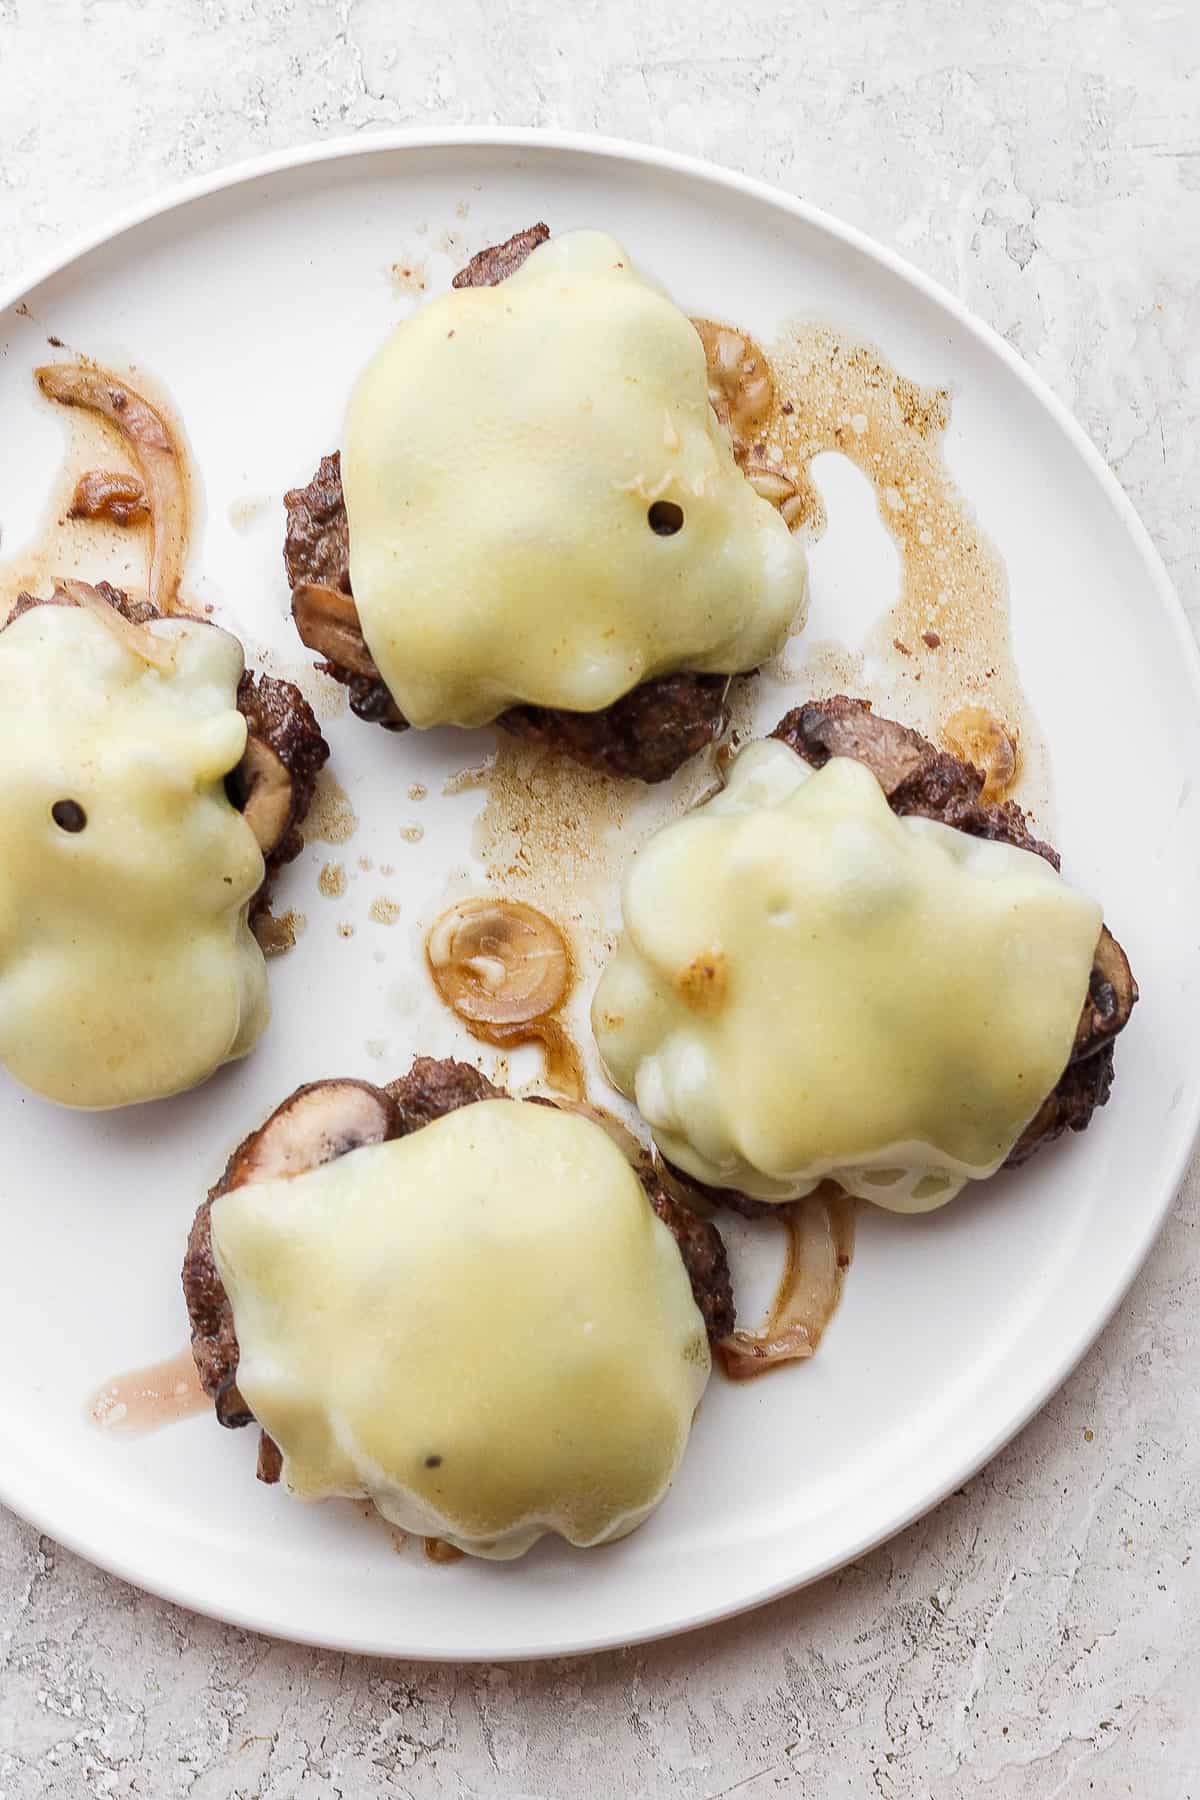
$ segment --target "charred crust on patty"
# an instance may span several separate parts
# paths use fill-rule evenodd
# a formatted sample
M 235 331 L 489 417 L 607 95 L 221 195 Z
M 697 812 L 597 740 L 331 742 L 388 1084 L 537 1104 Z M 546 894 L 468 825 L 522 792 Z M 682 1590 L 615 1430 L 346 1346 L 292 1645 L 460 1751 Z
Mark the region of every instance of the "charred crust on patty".
M 565 753 L 580 763 L 613 777 L 633 777 L 652 784 L 670 778 L 686 761 L 724 735 L 730 720 L 727 696 L 730 684 L 728 676 L 680 672 L 642 682 L 608 707 L 594 713 L 580 713 L 554 708 L 527 705 L 509 708 L 496 722 L 513 737 Z
M 349 551 L 349 530 L 341 478 L 340 450 L 322 457 L 315 475 L 306 486 L 288 491 L 284 496 L 287 524 L 284 546 L 284 560 L 291 588 L 309 581 L 350 594 Z
M 505 1091 L 492 1083 L 478 1068 L 452 1059 L 417 1057 L 408 1073 L 389 1085 L 385 1090 L 397 1108 L 402 1124 L 400 1135 L 411 1133 L 440 1118 L 478 1101 L 507 1098 Z
M 1096 1109 L 1107 1104 L 1114 1076 L 1114 1053 L 1111 1041 L 1106 1047 L 1082 1060 L 1072 1060 L 1023 1133 L 1005 1161 L 1008 1168 L 1020 1167 L 1037 1151 L 1069 1131 L 1080 1132 L 1086 1129 Z
M 653 1210 L 675 1238 L 691 1284 L 694 1301 L 703 1319 L 710 1342 L 715 1343 L 729 1336 L 734 1329 L 736 1314 L 727 1251 L 718 1229 L 711 1221 L 701 1217 L 663 1187 L 652 1173 L 641 1174 Z

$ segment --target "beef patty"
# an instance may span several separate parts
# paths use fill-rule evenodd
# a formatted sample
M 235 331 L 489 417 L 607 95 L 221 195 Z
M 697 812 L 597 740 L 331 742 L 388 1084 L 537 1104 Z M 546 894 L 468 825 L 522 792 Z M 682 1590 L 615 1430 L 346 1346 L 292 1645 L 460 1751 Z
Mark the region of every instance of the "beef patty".
M 914 729 L 874 714 L 868 701 L 842 696 L 807 703 L 788 712 L 770 736 L 786 744 L 812 767 L 820 769 L 833 757 L 849 757 L 872 770 L 895 814 L 928 817 L 974 836 L 1008 843 L 1042 857 L 1058 870 L 1061 862 L 1056 849 L 1032 835 L 1024 812 L 1015 802 L 985 803 L 980 799 L 986 776 L 974 766 L 938 748 Z M 1107 1103 L 1112 1085 L 1114 1040 L 1127 1022 L 1138 991 L 1123 952 L 1107 929 L 1103 930 L 1071 1057 L 1060 1079 L 1022 1133 L 1004 1166 L 1019 1167 L 1042 1147 L 1069 1131 L 1084 1131 L 1096 1109 Z M 769 1216 L 776 1207 L 736 1191 L 713 1187 L 671 1166 L 674 1177 L 707 1204 L 724 1205 L 747 1216 Z
M 295 684 L 246 669 L 239 682 L 235 703 L 246 721 L 250 746 L 243 761 L 225 782 L 232 803 L 243 810 L 254 778 L 251 772 L 251 746 L 260 745 L 268 754 L 264 760 L 281 768 L 288 781 L 288 802 L 274 841 L 264 850 L 265 878 L 251 904 L 252 917 L 269 905 L 271 884 L 281 868 L 296 857 L 304 846 L 300 827 L 312 803 L 317 777 L 331 753 L 312 709 Z M 99 582 L 92 591 L 129 622 L 142 626 L 163 616 L 147 601 L 139 601 L 106 582 Z M 49 597 L 20 593 L 0 631 L 34 608 L 45 605 L 78 605 L 78 601 L 60 586 Z
M 650 783 L 665 780 L 726 730 L 730 717 L 726 701 L 730 676 L 680 672 L 643 683 L 605 708 L 591 714 L 535 705 L 517 705 L 500 714 L 495 722 L 512 736 L 559 751 L 608 775 L 631 777 Z M 350 596 L 349 532 L 341 479 L 339 452 L 324 456 L 310 484 L 284 494 L 287 523 L 283 556 L 291 587 L 310 584 Z M 360 717 L 395 731 L 408 725 L 378 673 L 363 674 L 363 659 L 371 661 L 364 642 L 357 670 L 330 658 L 321 666 L 348 689 L 351 709 Z M 453 278 L 453 287 L 497 285 L 516 270 L 551 233 L 541 222 L 478 254 Z
M 212 1398 L 218 1420 L 229 1428 L 248 1425 L 254 1417 L 237 1388 L 239 1350 L 232 1310 L 212 1250 L 211 1209 L 214 1199 L 247 1182 L 296 1175 L 362 1146 L 403 1137 L 461 1107 L 508 1096 L 473 1067 L 448 1059 L 417 1058 L 406 1076 L 382 1089 L 361 1081 L 335 1080 L 302 1086 L 232 1153 L 223 1175 L 197 1211 L 189 1236 L 181 1277 L 191 1325 L 192 1352 L 204 1391 Z M 733 1330 L 735 1313 L 726 1254 L 718 1230 L 665 1191 L 647 1160 L 635 1170 L 655 1211 L 675 1237 L 710 1339 L 716 1341 Z M 258 1469 L 261 1479 L 278 1480 L 279 1453 L 265 1436 Z
M 976 837 L 1005 842 L 1043 857 L 1057 870 L 1061 866 L 1057 851 L 1031 834 L 1025 814 L 1015 802 L 986 803 L 980 798 L 986 777 L 972 765 L 938 748 L 914 729 L 875 715 L 866 701 L 839 696 L 806 704 L 787 713 L 772 734 L 817 769 L 833 757 L 849 757 L 867 766 L 876 777 L 894 813 L 931 818 Z M 1037 1150 L 1069 1130 L 1083 1131 L 1096 1109 L 1107 1102 L 1113 1078 L 1113 1045 L 1136 1000 L 1137 990 L 1120 945 L 1104 930 L 1071 1060 L 1059 1081 L 1011 1151 L 1005 1166 L 1019 1166 Z

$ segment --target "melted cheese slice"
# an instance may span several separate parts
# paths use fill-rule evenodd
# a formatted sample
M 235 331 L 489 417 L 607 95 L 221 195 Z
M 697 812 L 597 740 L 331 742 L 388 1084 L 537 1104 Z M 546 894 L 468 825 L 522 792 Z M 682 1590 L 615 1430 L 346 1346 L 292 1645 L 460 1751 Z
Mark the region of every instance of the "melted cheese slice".
M 772 1201 L 801 1196 L 830 1175 L 848 1191 L 896 1210 L 926 1210 L 997 1170 L 1067 1064 L 1101 925 L 1101 910 L 1032 853 L 965 835 L 931 820 L 895 817 L 872 773 L 854 761 L 837 758 L 817 774 L 782 743 L 763 740 L 738 755 L 723 793 L 657 834 L 634 860 L 624 888 L 624 939 L 600 981 L 591 1015 L 601 1055 L 618 1089 L 635 1099 L 667 1158 L 703 1180 Z
M 589 1120 L 531 1103 L 497 1100 L 465 1107 L 400 1140 L 355 1151 L 299 1177 L 240 1187 L 212 1205 L 213 1251 L 232 1305 L 240 1350 L 238 1388 L 284 1455 L 284 1482 L 299 1497 L 366 1496 L 396 1525 L 489 1558 L 515 1558 L 548 1531 L 579 1545 L 603 1543 L 633 1530 L 662 1499 L 680 1461 L 711 1364 L 706 1336 L 675 1241 L 651 1210 L 636 1175 L 604 1131 Z
M 341 464 L 350 530 L 352 587 L 366 640 L 392 694 L 411 724 L 478 726 L 517 701 L 588 711 L 602 709 L 645 680 L 677 669 L 728 673 L 753 668 L 778 651 L 807 598 L 805 557 L 776 510 L 746 482 L 709 404 L 703 347 L 687 316 L 636 272 L 618 242 L 586 230 L 546 242 L 499 287 L 451 290 L 401 324 L 361 377 L 349 409 Z M 655 500 L 675 502 L 684 512 L 682 530 L 659 537 L 647 521 Z
M 243 756 L 247 727 L 234 702 L 244 660 L 237 640 L 207 624 L 160 620 L 148 629 L 174 652 L 166 669 L 149 666 L 102 620 L 80 607 L 47 603 L 24 614 L 0 633 L 0 1060 L 17 1080 L 50 1099 L 83 1108 L 115 1107 L 171 1094 L 200 1082 L 223 1063 L 250 1051 L 266 1024 L 268 1009 L 264 960 L 247 926 L 247 904 L 263 880 L 263 860 L 251 830 L 226 797 L 222 781 Z M 86 827 L 73 833 L 56 825 L 51 810 L 61 800 L 74 800 L 86 813 Z

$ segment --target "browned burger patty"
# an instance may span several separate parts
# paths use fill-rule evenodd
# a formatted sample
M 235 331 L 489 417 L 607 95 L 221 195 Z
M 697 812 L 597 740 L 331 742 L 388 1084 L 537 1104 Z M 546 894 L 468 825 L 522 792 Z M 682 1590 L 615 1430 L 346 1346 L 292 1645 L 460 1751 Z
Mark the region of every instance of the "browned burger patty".
M 211 1204 L 219 1196 L 251 1181 L 297 1175 L 363 1146 L 402 1137 L 463 1106 L 507 1096 L 475 1068 L 449 1059 L 416 1058 L 408 1075 L 382 1089 L 361 1081 L 336 1080 L 303 1085 L 234 1151 L 222 1176 L 196 1212 L 181 1273 L 191 1327 L 192 1351 L 204 1391 L 213 1399 L 218 1420 L 230 1428 L 250 1424 L 254 1417 L 237 1388 L 238 1345 L 232 1309 L 215 1262 L 211 1236 Z M 715 1341 L 732 1331 L 735 1316 L 728 1264 L 719 1232 L 662 1189 L 648 1163 L 637 1170 L 652 1206 L 675 1237 L 710 1338 Z M 267 1439 L 258 1470 L 262 1479 L 278 1480 L 278 1453 Z
M 939 749 L 915 730 L 874 714 L 869 702 L 844 696 L 804 704 L 785 715 L 771 736 L 785 743 L 814 768 L 821 768 L 833 757 L 850 757 L 872 770 L 895 814 L 927 817 L 977 837 L 1005 842 L 1038 855 L 1059 870 L 1058 852 L 1031 834 L 1024 811 L 1012 801 L 992 805 L 980 799 L 986 777 L 972 765 Z M 1084 1131 L 1097 1108 L 1106 1104 L 1112 1087 L 1114 1040 L 1127 1022 L 1137 998 L 1137 986 L 1120 944 L 1103 928 L 1071 1058 L 1062 1075 L 1008 1155 L 1005 1167 L 1017 1167 L 1067 1131 Z M 668 1164 L 677 1180 L 707 1204 L 722 1205 L 750 1217 L 769 1216 L 777 1207 L 734 1190 L 713 1187 Z
M 894 813 L 931 818 L 976 837 L 1005 842 L 1045 858 L 1057 871 L 1061 860 L 1053 847 L 1032 836 L 1025 814 L 1015 802 L 985 803 L 981 798 L 985 776 L 971 764 L 937 748 L 914 729 L 875 715 L 867 702 L 840 695 L 791 710 L 771 734 L 818 769 L 832 757 L 849 757 L 867 766 L 877 778 Z M 1107 1103 L 1113 1078 L 1113 1040 L 1128 1021 L 1138 989 L 1123 952 L 1106 928 L 1102 934 L 1072 1057 L 1059 1082 L 1011 1151 L 1006 1166 L 1020 1166 L 1038 1149 L 1066 1132 L 1085 1130 L 1096 1108 Z
M 667 779 L 697 752 L 718 739 L 729 725 L 728 676 L 679 672 L 641 684 L 604 709 L 589 714 L 535 705 L 519 705 L 501 713 L 495 722 L 513 736 L 563 752 L 579 762 L 611 776 L 630 777 L 653 783 Z M 283 559 L 293 591 L 305 584 L 350 596 L 349 532 L 340 473 L 340 452 L 323 457 L 310 484 L 284 494 L 287 520 Z M 322 666 L 349 690 L 351 708 L 359 717 L 396 731 L 407 726 L 359 635 L 354 668 L 330 655 Z M 499 284 L 551 235 L 541 222 L 477 254 L 452 281 L 455 288 Z
M 266 810 L 271 821 L 266 841 L 260 836 L 266 866 L 264 880 L 252 904 L 251 912 L 261 912 L 269 902 L 270 885 L 281 868 L 297 856 L 304 845 L 299 829 L 311 805 L 318 775 L 330 752 L 311 707 L 294 684 L 247 669 L 240 680 L 235 703 L 247 722 L 248 740 L 246 754 L 225 783 L 232 803 L 245 812 L 254 806 L 256 822 Z M 147 601 L 137 601 L 105 581 L 91 591 L 133 624 L 144 625 L 162 616 Z M 60 586 L 48 597 L 20 593 L 0 631 L 33 608 L 44 605 L 78 605 L 79 601 Z

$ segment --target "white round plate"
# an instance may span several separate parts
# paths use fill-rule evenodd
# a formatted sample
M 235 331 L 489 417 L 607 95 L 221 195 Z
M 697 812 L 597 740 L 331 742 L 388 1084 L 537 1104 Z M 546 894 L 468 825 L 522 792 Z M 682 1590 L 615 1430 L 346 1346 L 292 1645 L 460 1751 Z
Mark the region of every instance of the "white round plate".
M 523 1658 L 632 1642 L 725 1616 L 814 1579 L 897 1531 L 963 1481 L 1042 1405 L 1102 1328 L 1144 1258 L 1183 1173 L 1200 1106 L 1194 1027 L 1200 876 L 1194 773 L 1200 769 L 1200 684 L 1196 649 L 1161 566 L 1125 497 L 1076 426 L 1015 356 L 946 294 L 871 242 L 790 197 L 695 162 L 613 142 L 491 130 L 447 136 L 372 137 L 269 160 L 197 185 L 108 232 L 8 300 L 0 325 L 0 503 L 6 552 L 33 532 L 62 461 L 63 419 L 35 394 L 31 373 L 52 333 L 73 348 L 143 366 L 163 382 L 185 420 L 207 497 L 192 589 L 280 673 L 307 663 L 287 622 L 279 497 L 337 443 L 348 384 L 370 350 L 412 305 L 418 278 L 437 292 L 468 253 L 533 221 L 611 229 L 689 310 L 738 319 L 767 340 L 788 314 L 819 315 L 876 342 L 903 373 L 952 388 L 947 464 L 1008 564 L 1017 662 L 1052 751 L 1059 842 L 1069 874 L 1099 896 L 1140 977 L 1143 999 L 1118 1051 L 1114 1099 L 1086 1133 L 927 1218 L 864 1217 L 843 1304 L 815 1360 L 739 1388 L 713 1379 L 679 1483 L 652 1522 L 620 1546 L 584 1554 L 545 1544 L 519 1564 L 435 1566 L 346 1502 L 308 1508 L 254 1481 L 254 1432 L 226 1433 L 201 1416 L 132 1443 L 101 1434 L 85 1417 L 85 1397 L 106 1376 L 171 1353 L 187 1335 L 177 1275 L 190 1216 L 233 1144 L 298 1083 L 327 1074 L 390 1078 L 416 1053 L 474 1052 L 430 995 L 419 962 L 420 928 L 443 903 L 450 868 L 470 868 L 478 791 L 442 798 L 443 777 L 487 752 L 488 734 L 390 737 L 342 716 L 325 728 L 360 827 L 344 847 L 314 842 L 281 883 L 280 903 L 307 913 L 308 931 L 271 969 L 275 1019 L 258 1053 L 186 1099 L 113 1115 L 77 1115 L 48 1107 L 1 1079 L 4 1304 L 0 1309 L 0 1493 L 49 1534 L 144 1588 L 242 1625 L 343 1649 L 436 1658 Z M 813 635 L 853 639 L 890 598 L 884 540 L 862 483 L 825 462 L 831 528 L 813 556 Z M 322 898 L 315 878 L 326 860 L 345 865 L 346 897 Z M 390 930 L 368 918 L 370 902 L 386 890 L 403 910 Z

